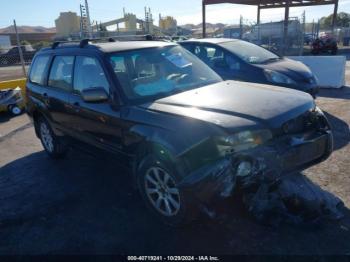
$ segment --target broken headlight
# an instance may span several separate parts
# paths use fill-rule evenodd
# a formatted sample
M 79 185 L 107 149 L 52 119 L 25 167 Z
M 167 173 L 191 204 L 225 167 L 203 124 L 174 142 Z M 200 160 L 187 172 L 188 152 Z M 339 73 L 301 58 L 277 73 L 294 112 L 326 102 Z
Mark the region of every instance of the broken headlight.
M 219 137 L 217 140 L 217 146 L 220 154 L 225 155 L 230 154 L 235 152 L 249 149 L 257 146 L 263 144 L 272 138 L 271 131 L 263 129 L 265 130 L 252 130 L 244 131 L 224 137 Z

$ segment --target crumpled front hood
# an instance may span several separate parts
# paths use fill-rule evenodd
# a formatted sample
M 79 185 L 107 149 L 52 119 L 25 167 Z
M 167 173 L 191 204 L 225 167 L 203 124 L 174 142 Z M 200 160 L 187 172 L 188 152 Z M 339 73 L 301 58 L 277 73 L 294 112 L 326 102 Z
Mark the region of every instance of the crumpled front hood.
M 275 128 L 279 127 L 285 122 L 311 109 L 315 106 L 314 102 L 311 96 L 303 92 L 274 86 L 234 81 L 225 81 L 160 99 L 152 103 L 142 105 L 141 107 L 155 111 L 184 116 L 208 122 L 230 129 L 243 128 L 255 126 L 262 126 Z
M 311 71 L 306 65 L 301 62 L 293 60 L 286 58 L 282 58 L 284 59 L 278 60 L 278 61 L 265 64 L 260 64 L 254 65 L 263 69 L 267 69 L 275 71 L 284 74 L 288 76 L 294 80 L 298 81 L 310 79 L 313 75 Z

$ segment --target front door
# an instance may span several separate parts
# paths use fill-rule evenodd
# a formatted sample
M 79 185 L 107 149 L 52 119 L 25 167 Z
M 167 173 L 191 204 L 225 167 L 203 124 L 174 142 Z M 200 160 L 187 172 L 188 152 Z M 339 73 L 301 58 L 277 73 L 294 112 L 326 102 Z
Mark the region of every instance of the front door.
M 92 88 L 104 88 L 107 94 L 110 95 L 110 81 L 106 78 L 105 70 L 102 65 L 96 57 L 84 56 L 77 56 L 75 61 L 73 92 L 70 102 L 74 117 L 73 116 L 71 125 L 74 130 L 74 135 L 77 139 L 106 150 L 118 153 L 121 151 L 122 141 L 121 122 L 120 111 L 113 107 L 111 98 L 109 101 L 94 103 L 84 101 L 81 95 L 82 90 Z

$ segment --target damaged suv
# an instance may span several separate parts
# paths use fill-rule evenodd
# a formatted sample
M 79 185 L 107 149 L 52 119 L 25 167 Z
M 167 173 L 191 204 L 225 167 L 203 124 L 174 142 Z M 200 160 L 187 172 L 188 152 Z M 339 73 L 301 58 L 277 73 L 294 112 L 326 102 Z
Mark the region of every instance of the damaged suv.
M 58 43 L 37 53 L 32 65 L 27 83 L 27 112 L 33 119 L 36 133 L 48 155 L 54 158 L 63 157 L 70 145 L 77 143 L 106 150 L 129 160 L 135 182 L 146 204 L 152 212 L 166 223 L 174 225 L 184 223 L 192 219 L 200 209 L 208 206 L 217 198 L 230 196 L 236 185 L 236 181 L 242 186 L 261 179 L 277 179 L 281 174 L 306 168 L 327 158 L 332 153 L 332 134 L 327 119 L 308 94 L 294 90 L 265 85 L 222 80 L 218 75 L 192 54 L 177 44 L 153 41 L 95 42 L 84 40 L 80 43 Z

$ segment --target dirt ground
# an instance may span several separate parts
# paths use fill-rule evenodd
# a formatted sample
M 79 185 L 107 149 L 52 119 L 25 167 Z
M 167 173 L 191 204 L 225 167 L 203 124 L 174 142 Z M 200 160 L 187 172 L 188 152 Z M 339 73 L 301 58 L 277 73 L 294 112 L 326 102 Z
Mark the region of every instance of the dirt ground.
M 24 76 L 21 66 L 10 66 L 6 67 L 0 67 L 0 81 L 4 81 L 16 79 L 23 78 Z M 28 72 L 29 66 L 26 66 L 26 72 Z
M 148 213 L 139 196 L 133 189 L 128 170 L 117 164 L 111 158 L 103 156 L 96 158 L 73 150 L 66 159 L 57 161 L 49 159 L 43 151 L 39 141 L 35 137 L 33 128 L 25 114 L 15 118 L 0 114 L 0 254 L 126 254 L 130 255 L 181 254 L 204 254 L 219 255 L 228 254 L 311 255 L 350 255 L 350 131 L 350 61 L 347 66 L 347 86 L 339 90 L 322 90 L 317 103 L 327 114 L 334 130 L 335 150 L 332 156 L 326 161 L 305 171 L 304 174 L 316 184 L 342 199 L 345 204 L 343 220 L 335 222 L 326 222 L 318 226 L 298 227 L 285 225 L 275 228 L 258 224 L 247 212 L 239 201 L 227 200 L 219 207 L 224 213 L 219 220 L 202 219 L 185 228 L 176 229 L 163 226 Z

